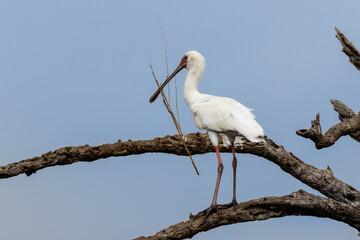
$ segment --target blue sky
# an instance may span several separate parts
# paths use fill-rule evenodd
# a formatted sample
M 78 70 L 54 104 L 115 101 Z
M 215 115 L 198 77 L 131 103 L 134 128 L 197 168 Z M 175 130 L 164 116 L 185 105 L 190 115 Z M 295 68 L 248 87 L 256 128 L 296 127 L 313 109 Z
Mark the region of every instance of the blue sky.
M 0 0 L 0 109 L 2 114 L 0 120 L 0 165 L 36 156 L 65 146 L 94 145 L 129 140 L 147 139 L 177 133 L 161 101 L 149 104 L 148 99 L 156 88 L 149 67 L 150 62 L 160 80 L 166 76 L 163 42 L 157 21 L 163 26 L 167 41 L 170 72 L 176 67 L 185 52 L 196 49 L 206 58 L 207 68 L 199 85 L 200 92 L 233 98 L 253 109 L 267 136 L 308 163 L 323 169 L 330 166 L 338 178 L 360 189 L 358 144 L 348 137 L 341 138 L 332 148 L 317 151 L 311 142 L 296 136 L 295 130 L 310 127 L 310 122 L 319 111 L 323 130 L 339 122 L 329 99 L 339 99 L 358 112 L 359 108 L 359 72 L 348 61 L 335 35 L 335 25 L 360 49 L 359 17 L 360 1 L 354 1 L 295 1 L 141 1 L 48 1 Z M 197 177 L 188 158 L 162 154 L 145 154 L 139 156 L 121 157 L 45 169 L 30 177 L 22 175 L 1 181 L 0 218 L 1 239 L 128 239 L 156 233 L 160 229 L 187 219 L 190 212 L 197 213 L 210 205 L 216 178 L 217 163 L 215 154 L 193 156 L 201 174 Z M 312 239 L 357 239 L 357 232 L 345 224 L 326 219 L 306 217 L 287 217 L 268 221 L 244 223 L 223 227 L 197 235 L 193 239 Z M 313 193 L 319 194 L 285 173 L 269 161 L 250 155 L 238 155 L 238 201 L 246 201 L 257 197 L 286 195 L 301 188 Z M 184 70 L 177 78 L 181 124 L 184 133 L 198 131 L 183 98 L 183 81 L 186 74 Z M 230 202 L 232 195 L 232 182 L 231 155 L 223 153 L 224 170 L 219 196 L 219 203 Z

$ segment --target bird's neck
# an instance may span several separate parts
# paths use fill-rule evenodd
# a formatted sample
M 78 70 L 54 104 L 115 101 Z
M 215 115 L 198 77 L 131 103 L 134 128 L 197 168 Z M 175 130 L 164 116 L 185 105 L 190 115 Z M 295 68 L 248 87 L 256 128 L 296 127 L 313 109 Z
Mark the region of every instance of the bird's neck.
M 197 88 L 199 81 L 202 75 L 204 70 L 204 66 L 194 67 L 188 70 L 188 73 L 185 81 L 184 92 L 184 97 L 186 102 L 189 107 L 193 104 L 196 99 L 200 94 Z

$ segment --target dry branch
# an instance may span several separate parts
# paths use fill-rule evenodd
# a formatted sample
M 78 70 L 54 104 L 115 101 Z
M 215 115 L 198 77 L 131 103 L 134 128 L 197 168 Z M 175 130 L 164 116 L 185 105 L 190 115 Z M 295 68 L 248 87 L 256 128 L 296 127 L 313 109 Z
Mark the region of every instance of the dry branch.
M 325 148 L 331 146 L 342 136 L 350 135 L 354 136 L 357 141 L 360 128 L 360 113 L 350 118 L 342 118 L 342 122 L 339 123 L 330 128 L 323 136 L 320 123 L 320 116 L 318 113 L 315 120 L 311 121 L 311 129 L 301 129 L 296 131 L 296 134 L 305 138 L 310 138 L 315 144 L 315 148 L 320 149 Z
M 341 102 L 337 100 L 331 100 L 335 111 L 339 112 L 339 118 L 342 122 L 330 128 L 323 136 L 320 123 L 319 114 L 317 114 L 316 119 L 311 122 L 311 129 L 301 129 L 295 132 L 299 135 L 305 138 L 309 138 L 314 142 L 317 149 L 328 147 L 334 144 L 339 138 L 343 136 L 348 135 L 360 143 L 360 113 L 356 115 L 351 109 Z M 342 51 L 349 57 L 349 61 L 360 71 L 360 53 L 352 43 L 336 28 L 335 29 L 337 33 L 335 37 L 339 40 L 343 47 Z
M 46 153 L 39 157 L 32 158 L 13 163 L 0 167 L 0 178 L 9 178 L 24 173 L 29 176 L 39 170 L 47 167 L 70 164 L 77 162 L 89 162 L 110 157 L 134 155 L 153 152 L 160 153 L 166 153 L 186 156 L 187 153 L 179 135 L 175 135 L 149 140 L 145 140 L 121 142 L 121 141 L 111 144 L 106 144 L 98 146 L 89 146 L 69 147 L 61 148 L 55 151 Z M 242 147 L 236 147 L 236 152 L 241 153 L 248 153 L 262 157 L 269 160 L 278 165 L 281 169 L 290 174 L 304 183 L 328 197 L 344 203 L 352 204 L 355 208 L 360 206 L 360 192 L 335 177 L 330 169 L 320 170 L 311 165 L 305 163 L 290 152 L 287 152 L 282 146 L 278 146 L 269 139 L 266 139 L 267 143 L 254 143 L 245 141 Z M 214 152 L 214 149 L 207 134 L 197 133 L 193 133 L 184 135 L 188 149 L 193 155 Z M 220 152 L 232 152 L 224 144 L 220 144 Z
M 337 31 L 336 38 L 339 40 L 343 47 L 342 51 L 349 57 L 349 61 L 360 71 L 360 53 L 356 48 L 351 41 L 348 40 L 342 32 L 340 32 L 335 26 L 336 33 Z
M 309 186 L 324 194 L 328 199 L 312 195 L 302 191 L 281 197 L 269 197 L 238 204 L 235 208 L 221 209 L 210 216 L 203 226 L 198 226 L 204 214 L 198 214 L 185 223 L 180 223 L 163 230 L 148 239 L 180 239 L 193 236 L 197 233 L 224 225 L 240 222 L 260 220 L 265 220 L 271 218 L 295 215 L 304 215 L 331 218 L 348 224 L 360 231 L 360 215 L 358 214 L 360 206 L 360 192 L 335 177 L 330 169 L 320 170 L 311 165 L 305 163 L 291 153 L 286 151 L 284 147 L 276 145 L 272 140 L 266 139 L 266 143 L 253 143 L 245 141 L 242 146 L 235 147 L 237 153 L 248 153 L 263 157 L 273 162 L 285 171 Z M 89 162 L 104 158 L 120 156 L 134 155 L 153 152 L 173 154 L 186 156 L 187 153 L 179 135 L 175 135 L 149 140 L 130 141 L 123 142 L 119 141 L 115 143 L 96 146 L 65 147 L 38 157 L 25 160 L 0 167 L 0 178 L 6 178 L 25 173 L 29 175 L 41 169 L 52 166 L 70 164 L 83 161 Z M 184 135 L 188 148 L 192 154 L 203 154 L 215 151 L 207 134 L 192 133 Z M 232 152 L 224 144 L 220 144 L 220 151 L 225 152 Z
M 153 236 L 136 238 L 142 240 L 149 239 L 154 240 L 191 238 L 198 233 L 206 231 L 225 225 L 243 222 L 262 220 L 287 216 L 309 216 L 324 217 L 344 222 L 359 230 L 360 228 L 360 216 L 358 210 L 346 204 L 333 200 L 310 194 L 302 190 L 280 197 L 266 197 L 249 201 L 240 203 L 233 207 L 225 209 L 220 209 L 209 217 L 205 223 L 201 225 L 204 213 L 200 213 L 195 216 L 191 215 L 188 221 L 178 223 L 160 231 Z
M 334 109 L 337 113 L 338 111 L 339 117 L 339 119 L 342 121 L 346 119 L 349 119 L 355 116 L 356 115 L 353 110 L 340 101 L 338 100 L 331 100 L 332 105 L 333 103 Z M 360 131 L 356 131 L 358 132 L 353 132 L 348 135 L 358 142 L 360 142 Z

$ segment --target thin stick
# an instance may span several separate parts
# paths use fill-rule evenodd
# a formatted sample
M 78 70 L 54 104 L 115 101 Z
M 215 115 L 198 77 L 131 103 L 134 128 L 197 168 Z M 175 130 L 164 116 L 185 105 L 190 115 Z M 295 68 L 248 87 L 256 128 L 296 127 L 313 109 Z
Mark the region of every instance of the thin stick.
M 168 60 L 167 53 L 167 45 L 164 31 L 159 21 L 158 23 L 159 27 L 161 31 L 164 43 L 165 59 L 166 63 L 167 77 L 169 76 Z M 175 87 L 175 97 L 176 107 L 177 119 L 179 127 L 181 128 L 180 118 L 179 116 L 178 101 L 177 86 L 177 82 L 176 77 L 174 77 Z M 170 96 L 170 84 L 168 85 L 169 99 L 169 104 L 171 103 Z
M 165 36 L 164 31 L 159 21 L 158 23 L 159 27 L 161 31 L 164 43 L 165 59 L 166 63 L 167 77 L 169 76 L 168 64 L 167 53 L 167 49 L 166 40 Z M 168 86 L 169 103 L 171 102 L 170 97 L 170 82 L 168 85 Z M 175 79 L 175 85 L 176 83 L 176 77 Z
M 180 136 L 181 141 L 183 144 L 191 160 L 193 166 L 197 174 L 198 176 L 199 174 L 198 170 L 197 168 L 192 157 L 184 139 L 183 136 L 181 129 L 173 113 L 167 100 L 166 96 L 162 90 L 161 89 L 162 99 L 163 97 L 163 102 L 171 116 L 177 130 Z M 160 86 L 158 82 L 154 72 L 151 63 L 150 66 L 153 76 L 158 87 Z
M 176 110 L 178 122 L 180 129 L 181 127 L 180 119 L 179 115 L 178 102 L 177 84 L 176 79 L 176 78 L 175 79 L 175 94 Z

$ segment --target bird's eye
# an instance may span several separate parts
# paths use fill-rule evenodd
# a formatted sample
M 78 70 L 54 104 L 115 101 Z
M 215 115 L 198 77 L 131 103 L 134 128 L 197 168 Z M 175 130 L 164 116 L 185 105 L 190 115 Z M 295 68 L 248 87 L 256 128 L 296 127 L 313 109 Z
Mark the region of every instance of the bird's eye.
M 183 59 L 187 60 L 188 58 L 188 56 L 186 55 L 184 55 Z

